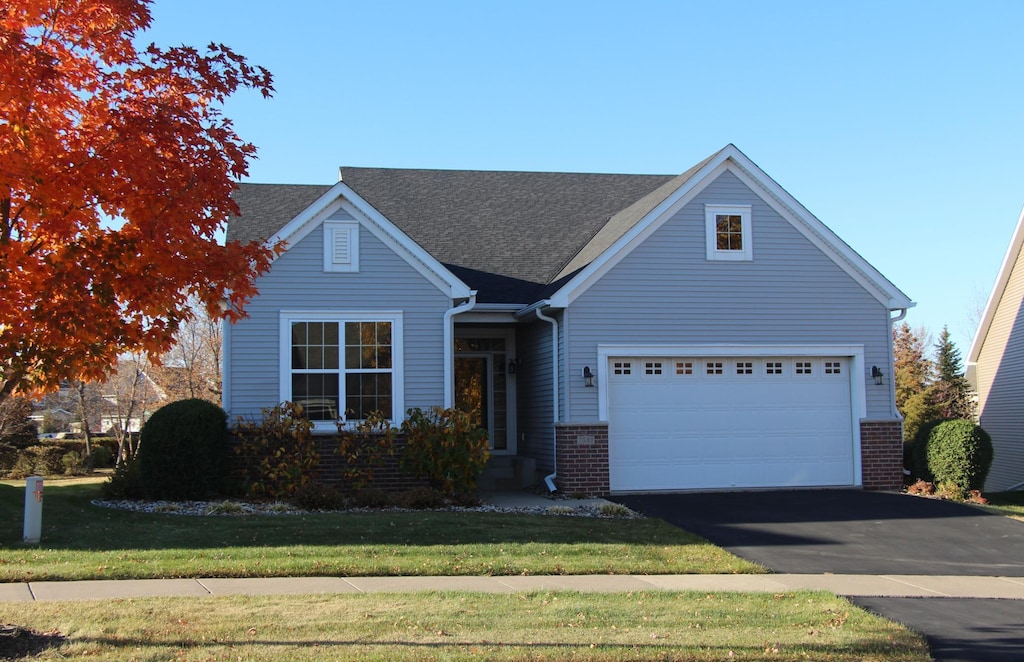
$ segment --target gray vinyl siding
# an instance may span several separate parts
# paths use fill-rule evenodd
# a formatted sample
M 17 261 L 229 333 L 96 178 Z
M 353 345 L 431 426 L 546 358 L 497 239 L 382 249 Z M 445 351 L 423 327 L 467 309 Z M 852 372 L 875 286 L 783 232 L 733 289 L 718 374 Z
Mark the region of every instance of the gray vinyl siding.
M 517 373 L 518 428 L 520 436 L 517 454 L 536 459 L 538 469 L 549 473 L 554 467 L 552 451 L 554 443 L 551 327 L 547 322 L 537 321 L 517 329 L 517 350 L 521 363 Z
M 1024 262 L 1019 253 L 979 353 L 976 367 L 980 424 L 991 436 L 994 449 L 994 460 L 985 485 L 986 491 L 1006 490 L 1024 482 L 1024 378 L 1024 313 L 1021 305 L 1024 300 Z
M 567 310 L 568 346 L 568 420 L 578 421 L 598 420 L 598 390 L 584 387 L 581 378 L 573 379 L 586 365 L 597 366 L 597 344 L 709 344 L 732 343 L 757 344 L 839 344 L 864 345 L 867 371 L 875 364 L 885 371 L 887 386 L 877 386 L 865 375 L 868 419 L 892 419 L 890 328 L 888 309 L 787 222 L 734 175 L 726 171 L 572 303 Z M 707 261 L 705 239 L 705 204 L 751 205 L 753 261 Z
M 231 329 L 230 356 L 227 363 L 230 383 L 229 418 L 258 416 L 262 408 L 276 405 L 279 400 L 279 359 L 280 311 L 287 310 L 336 312 L 349 311 L 399 311 L 403 313 L 404 339 L 404 406 L 426 408 L 443 404 L 443 316 L 450 303 L 443 293 L 364 227 L 360 228 L 360 269 L 358 273 L 324 273 L 323 268 L 323 230 L 318 226 L 276 260 L 269 272 L 258 279 L 259 294 L 247 307 L 249 318 L 242 320 Z M 340 212 L 331 218 L 337 220 L 352 220 Z

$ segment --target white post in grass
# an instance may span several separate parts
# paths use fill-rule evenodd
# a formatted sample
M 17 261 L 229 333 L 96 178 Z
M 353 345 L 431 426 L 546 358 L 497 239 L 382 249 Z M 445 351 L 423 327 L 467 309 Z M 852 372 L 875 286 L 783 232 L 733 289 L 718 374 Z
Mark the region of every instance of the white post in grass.
M 24 529 L 24 543 L 29 544 L 36 544 L 40 542 L 41 536 L 41 528 L 43 493 L 43 478 L 39 476 L 30 476 L 26 481 Z

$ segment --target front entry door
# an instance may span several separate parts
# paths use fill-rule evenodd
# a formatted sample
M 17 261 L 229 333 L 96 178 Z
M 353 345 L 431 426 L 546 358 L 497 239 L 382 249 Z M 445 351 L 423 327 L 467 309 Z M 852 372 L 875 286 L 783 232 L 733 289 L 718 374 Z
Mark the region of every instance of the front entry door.
M 491 451 L 499 453 L 515 453 L 515 425 L 513 376 L 508 366 L 512 341 L 510 333 L 503 330 L 490 332 L 477 330 L 473 335 L 457 335 L 455 342 L 455 407 L 474 415 L 474 423 L 487 431 Z
M 489 354 L 460 354 L 455 359 L 455 408 L 470 413 L 474 426 L 487 430 L 493 448 L 494 435 L 493 412 L 493 400 L 491 384 L 492 362 Z

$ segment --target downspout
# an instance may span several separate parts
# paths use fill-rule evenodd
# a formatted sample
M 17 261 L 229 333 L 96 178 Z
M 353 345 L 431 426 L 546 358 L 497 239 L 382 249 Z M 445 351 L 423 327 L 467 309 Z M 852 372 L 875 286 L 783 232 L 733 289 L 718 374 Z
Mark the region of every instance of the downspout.
M 472 310 L 476 305 L 477 290 L 471 290 L 469 300 L 453 308 L 446 310 L 444 315 L 444 405 L 446 409 L 454 407 L 454 327 L 453 316 Z
M 890 313 L 898 310 L 899 314 L 895 317 L 889 316 L 890 325 L 889 340 L 890 355 L 893 351 L 893 328 L 894 324 L 904 319 L 908 312 L 908 308 L 902 308 L 898 309 L 890 309 Z M 895 393 L 895 363 L 889 362 L 892 369 L 891 386 L 891 395 L 890 400 L 892 403 L 892 416 L 903 421 L 903 417 L 896 406 Z
M 554 318 L 544 315 L 538 307 L 535 311 L 537 318 L 552 325 L 552 360 L 553 412 L 553 423 L 557 424 L 560 420 L 559 413 L 559 380 L 558 323 Z M 551 493 L 557 492 L 557 488 L 553 481 L 557 476 L 557 432 L 553 431 L 553 472 L 544 478 L 545 483 Z

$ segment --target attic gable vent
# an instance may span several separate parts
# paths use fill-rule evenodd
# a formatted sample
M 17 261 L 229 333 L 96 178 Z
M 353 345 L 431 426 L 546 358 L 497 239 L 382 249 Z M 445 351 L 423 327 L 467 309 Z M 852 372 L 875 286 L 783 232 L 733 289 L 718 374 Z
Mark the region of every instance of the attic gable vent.
M 358 272 L 359 242 L 359 226 L 358 222 L 342 221 L 328 221 L 323 223 L 324 231 L 324 272 Z

